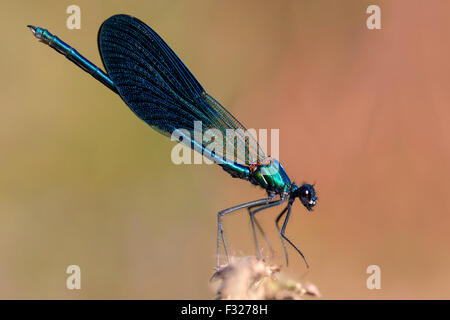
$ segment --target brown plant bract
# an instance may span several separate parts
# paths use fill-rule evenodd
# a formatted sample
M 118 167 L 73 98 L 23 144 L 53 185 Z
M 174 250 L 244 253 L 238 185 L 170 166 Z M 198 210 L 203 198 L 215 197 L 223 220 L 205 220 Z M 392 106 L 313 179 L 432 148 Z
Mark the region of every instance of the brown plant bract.
M 217 289 L 217 299 L 224 300 L 236 299 L 241 300 L 275 300 L 292 299 L 299 300 L 308 297 L 322 297 L 316 286 L 307 282 L 303 284 L 290 278 L 281 272 L 281 267 L 277 265 L 270 265 L 263 261 L 253 256 L 247 256 L 245 257 L 231 257 L 229 264 L 221 266 L 219 268 L 212 277 L 211 281 L 219 283 Z

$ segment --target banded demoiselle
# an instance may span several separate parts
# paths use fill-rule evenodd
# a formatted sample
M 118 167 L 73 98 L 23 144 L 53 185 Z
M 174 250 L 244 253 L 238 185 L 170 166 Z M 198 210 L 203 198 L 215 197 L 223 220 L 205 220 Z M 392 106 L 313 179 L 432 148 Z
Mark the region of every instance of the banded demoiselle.
M 206 142 L 194 140 L 194 122 L 200 121 L 204 130 L 214 128 L 225 134 L 228 129 L 247 131 L 239 121 L 204 90 L 201 85 L 179 58 L 157 33 L 139 19 L 126 15 L 113 15 L 101 25 L 98 36 L 98 45 L 106 73 L 86 59 L 73 48 L 45 29 L 28 25 L 34 36 L 63 55 L 121 97 L 128 106 L 137 116 L 159 132 L 170 137 L 174 131 L 183 129 L 190 133 L 188 145 L 214 161 L 233 177 L 245 180 L 266 190 L 268 197 L 234 206 L 218 212 L 217 247 L 217 268 L 220 264 L 220 238 L 228 261 L 228 251 L 222 225 L 222 216 L 246 208 L 250 217 L 257 257 L 261 258 L 256 231 L 257 227 L 265 240 L 269 243 L 255 216 L 258 212 L 287 203 L 276 219 L 276 224 L 281 240 L 287 263 L 288 257 L 285 240 L 300 254 L 308 267 L 305 256 L 285 235 L 293 203 L 297 197 L 307 210 L 311 211 L 316 204 L 316 193 L 313 185 L 305 183 L 299 187 L 291 181 L 278 160 L 266 156 L 254 136 L 236 135 L 237 143 L 246 146 L 244 150 L 236 150 L 230 154 L 216 150 L 211 153 Z M 280 229 L 279 222 L 284 216 L 284 220 Z

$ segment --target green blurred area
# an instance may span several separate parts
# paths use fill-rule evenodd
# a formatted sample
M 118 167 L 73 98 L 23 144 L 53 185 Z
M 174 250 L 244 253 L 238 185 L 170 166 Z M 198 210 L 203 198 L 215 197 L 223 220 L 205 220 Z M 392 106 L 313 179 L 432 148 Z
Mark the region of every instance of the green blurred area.
M 58 54 L 36 41 L 25 26 L 29 24 L 45 27 L 71 45 L 97 65 L 101 65 L 96 41 L 99 25 L 112 14 L 123 13 L 134 15 L 156 29 L 209 92 L 250 128 L 280 128 L 280 159 L 292 179 L 317 183 L 320 199 L 316 210 L 310 215 L 297 203 L 287 233 L 304 252 L 312 267 L 307 273 L 301 259 L 291 250 L 290 273 L 317 285 L 325 298 L 450 298 L 449 216 L 450 146 L 449 117 L 450 85 L 448 1 L 377 1 L 382 10 L 382 30 L 370 31 L 365 25 L 367 1 L 134 1 L 76 1 L 81 9 L 81 30 L 66 29 L 68 1 L 10 1 L 0 20 L 2 31 L 0 93 L 2 98 L 0 128 L 0 298 L 99 298 L 178 299 L 214 297 L 208 283 L 215 264 L 216 213 L 221 209 L 264 196 L 264 191 L 233 179 L 218 167 L 205 165 L 176 166 L 169 160 L 173 143 L 138 120 L 121 99 Z M 233 253 L 253 254 L 253 243 L 247 213 L 225 218 L 225 230 Z M 67 291 L 65 269 L 73 263 L 82 267 L 82 291 Z M 366 267 L 375 263 L 382 269 L 382 290 L 366 289 Z M 260 217 L 282 261 L 282 253 L 273 222 L 279 209 Z

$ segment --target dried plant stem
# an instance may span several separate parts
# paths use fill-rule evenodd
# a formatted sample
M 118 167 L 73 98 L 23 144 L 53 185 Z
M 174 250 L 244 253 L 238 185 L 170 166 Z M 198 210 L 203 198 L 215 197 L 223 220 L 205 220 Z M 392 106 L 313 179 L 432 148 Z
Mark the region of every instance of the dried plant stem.
M 270 265 L 263 261 L 253 256 L 247 256 L 245 257 L 231 257 L 230 264 L 222 266 L 216 271 L 211 280 L 214 283 L 218 284 L 217 291 L 217 299 L 227 300 L 232 299 L 262 300 L 267 299 L 271 300 L 294 299 L 303 299 L 307 297 L 320 297 L 321 295 L 316 286 L 310 283 L 301 284 L 300 282 L 291 279 L 281 272 L 281 267 L 276 265 Z

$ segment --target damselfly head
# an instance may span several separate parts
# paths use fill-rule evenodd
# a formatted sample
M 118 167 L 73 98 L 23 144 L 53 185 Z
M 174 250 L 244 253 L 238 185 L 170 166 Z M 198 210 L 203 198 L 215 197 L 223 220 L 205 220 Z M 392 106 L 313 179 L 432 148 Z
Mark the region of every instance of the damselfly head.
M 295 196 L 297 196 L 308 211 L 312 211 L 313 208 L 316 204 L 317 199 L 315 190 L 313 185 L 308 184 L 304 184 L 296 190 L 296 192 Z

